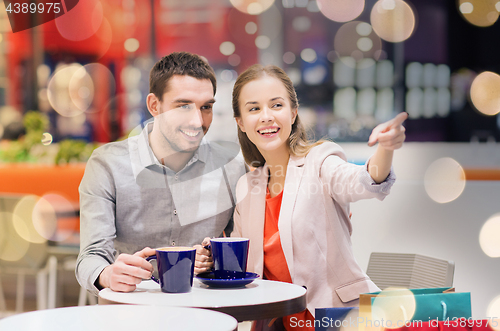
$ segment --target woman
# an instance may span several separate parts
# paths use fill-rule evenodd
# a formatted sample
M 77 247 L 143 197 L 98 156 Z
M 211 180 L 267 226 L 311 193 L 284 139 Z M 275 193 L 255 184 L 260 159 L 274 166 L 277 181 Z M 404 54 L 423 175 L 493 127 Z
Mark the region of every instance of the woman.
M 309 143 L 298 116 L 298 102 L 292 83 L 286 74 L 279 67 L 254 65 L 239 76 L 233 90 L 233 108 L 238 127 L 238 136 L 245 161 L 256 169 L 241 178 L 236 188 L 237 204 L 234 215 L 235 224 L 232 236 L 250 238 L 248 269 L 261 275 L 266 279 L 290 282 L 307 288 L 307 310 L 302 313 L 283 318 L 284 327 L 288 330 L 299 330 L 296 325 L 308 325 L 307 321 L 314 321 L 315 308 L 353 306 L 357 305 L 359 294 L 379 290 L 376 286 L 355 262 L 350 240 L 351 230 L 349 203 L 366 198 L 384 199 L 395 179 L 391 169 L 393 151 L 401 147 L 405 138 L 403 122 L 407 117 L 407 113 L 401 113 L 392 120 L 376 127 L 371 134 L 368 145 L 372 146 L 379 142 L 375 153 L 364 167 L 347 163 L 343 150 L 336 143 L 325 141 Z

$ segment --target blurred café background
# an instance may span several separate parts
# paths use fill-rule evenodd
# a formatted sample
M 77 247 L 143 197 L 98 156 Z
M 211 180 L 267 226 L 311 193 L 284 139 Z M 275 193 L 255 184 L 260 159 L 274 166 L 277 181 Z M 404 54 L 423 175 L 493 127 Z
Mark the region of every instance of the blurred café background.
M 158 59 L 174 50 L 201 54 L 216 71 L 218 83 L 213 123 L 207 137 L 213 140 L 237 142 L 231 106 L 231 91 L 237 75 L 254 63 L 280 65 L 294 82 L 300 102 L 299 112 L 313 139 L 328 138 L 343 145 L 349 162 L 363 164 L 374 151 L 365 145 L 373 128 L 404 110 L 410 114 L 405 124 L 408 143 L 395 153 L 394 168 L 399 179 L 384 202 L 364 201 L 352 204 L 353 244 L 357 260 L 366 271 L 371 252 L 395 252 L 427 255 L 455 262 L 454 285 L 457 291 L 471 292 L 473 318 L 500 316 L 500 203 L 500 42 L 500 0 L 203 0 L 65 0 L 64 15 L 52 20 L 50 16 L 34 13 L 25 20 L 8 16 L 4 3 L 0 2 L 0 273 L 0 317 L 15 312 L 95 302 L 80 290 L 74 276 L 74 263 L 78 248 L 78 187 L 88 156 L 98 145 L 128 137 L 150 116 L 144 103 L 149 90 L 149 70 Z M 16 26 L 34 27 L 13 33 Z

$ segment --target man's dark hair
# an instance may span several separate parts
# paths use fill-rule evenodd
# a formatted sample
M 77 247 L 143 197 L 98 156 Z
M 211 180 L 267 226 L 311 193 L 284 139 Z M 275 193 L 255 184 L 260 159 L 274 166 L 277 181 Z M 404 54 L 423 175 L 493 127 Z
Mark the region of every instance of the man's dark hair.
M 154 65 L 150 72 L 150 93 L 153 93 L 161 102 L 164 93 L 168 91 L 168 82 L 173 75 L 186 75 L 198 79 L 209 79 L 213 86 L 214 96 L 216 92 L 216 79 L 214 71 L 208 63 L 203 60 L 201 56 L 186 52 L 175 52 L 165 56 Z

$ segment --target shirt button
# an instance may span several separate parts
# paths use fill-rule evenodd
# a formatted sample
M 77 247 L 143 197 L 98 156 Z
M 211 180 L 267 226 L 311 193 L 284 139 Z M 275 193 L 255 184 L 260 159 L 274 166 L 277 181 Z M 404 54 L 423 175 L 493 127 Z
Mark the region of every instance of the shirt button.
M 178 180 L 178 175 L 175 175 L 175 180 Z
M 177 211 L 175 209 L 173 212 L 174 215 L 177 215 Z

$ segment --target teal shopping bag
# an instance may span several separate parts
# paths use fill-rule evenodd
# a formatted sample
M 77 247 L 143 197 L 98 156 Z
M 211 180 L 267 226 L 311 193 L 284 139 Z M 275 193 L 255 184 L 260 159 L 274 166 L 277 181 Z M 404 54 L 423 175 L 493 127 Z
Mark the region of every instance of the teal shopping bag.
M 360 317 L 376 319 L 380 316 L 384 315 L 384 310 L 390 310 L 392 315 L 398 315 L 397 321 L 391 321 L 392 323 L 410 321 L 451 320 L 459 318 L 471 318 L 471 300 L 469 292 L 455 292 L 454 288 L 445 287 L 445 288 L 402 289 L 385 290 L 380 292 L 367 293 L 360 295 Z

